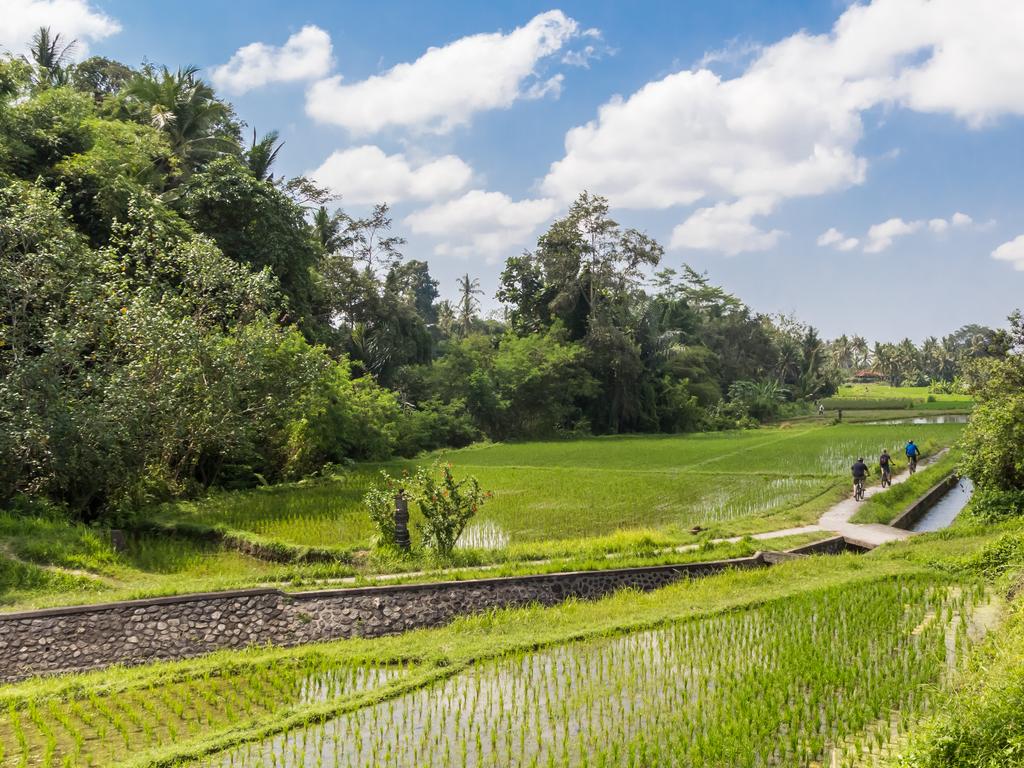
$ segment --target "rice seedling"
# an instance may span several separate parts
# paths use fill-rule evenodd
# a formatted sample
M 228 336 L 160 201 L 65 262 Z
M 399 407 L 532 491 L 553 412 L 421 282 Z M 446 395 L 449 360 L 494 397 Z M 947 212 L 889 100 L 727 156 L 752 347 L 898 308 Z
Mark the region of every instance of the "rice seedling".
M 402 668 L 385 665 L 366 665 L 328 660 L 314 655 L 293 663 L 280 663 L 213 675 L 207 668 L 201 676 L 113 694 L 92 692 L 62 701 L 51 700 L 41 705 L 31 699 L 22 709 L 11 705 L 0 721 L 0 765 L 48 768 L 61 766 L 114 765 L 145 749 L 169 745 L 184 737 L 205 737 L 276 712 L 349 697 L 378 687 L 404 673 Z
M 977 590 L 963 592 L 924 579 L 902 578 L 802 594 L 796 598 L 616 638 L 571 644 L 544 651 L 521 653 L 480 665 L 450 679 L 340 717 L 217 754 L 196 763 L 201 766 L 352 766 L 401 765 L 434 766 L 609 766 L 613 765 L 762 766 L 876 764 L 934 702 L 936 687 L 958 665 L 969 642 L 969 618 L 986 596 Z

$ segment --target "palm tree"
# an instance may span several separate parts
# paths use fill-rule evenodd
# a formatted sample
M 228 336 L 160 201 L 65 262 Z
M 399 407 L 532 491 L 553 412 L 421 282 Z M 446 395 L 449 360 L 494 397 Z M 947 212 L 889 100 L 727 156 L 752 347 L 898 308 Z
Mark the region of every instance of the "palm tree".
M 257 141 L 255 128 L 253 134 L 252 144 L 245 156 L 246 162 L 255 177 L 260 180 L 273 181 L 273 175 L 270 170 L 285 142 L 278 142 L 279 135 L 278 131 L 271 131 Z
M 333 253 L 343 246 L 342 226 L 345 217 L 341 214 L 330 215 L 325 206 L 320 206 L 314 214 L 313 219 L 314 236 L 323 248 L 326 254 Z
M 855 357 L 855 363 L 858 368 L 866 368 L 871 359 L 870 351 L 868 343 L 863 336 L 856 335 L 850 340 L 851 352 Z
M 173 72 L 164 66 L 159 72 L 150 68 L 132 78 L 121 93 L 122 109 L 133 119 L 154 126 L 165 134 L 174 153 L 184 161 L 188 171 L 220 155 L 237 151 L 237 141 L 230 108 L 216 98 L 212 89 L 196 75 L 198 68 L 190 66 Z
M 43 86 L 56 86 L 68 84 L 71 68 L 68 62 L 77 44 L 76 39 L 66 42 L 59 33 L 53 34 L 49 27 L 42 26 L 33 36 L 28 57 L 22 58 L 33 67 L 35 84 Z
M 471 330 L 472 322 L 480 305 L 477 295 L 483 295 L 478 279 L 470 277 L 467 272 L 463 277 L 456 279 L 460 294 L 458 303 L 459 311 L 459 321 L 462 327 L 463 336 L 468 336 Z

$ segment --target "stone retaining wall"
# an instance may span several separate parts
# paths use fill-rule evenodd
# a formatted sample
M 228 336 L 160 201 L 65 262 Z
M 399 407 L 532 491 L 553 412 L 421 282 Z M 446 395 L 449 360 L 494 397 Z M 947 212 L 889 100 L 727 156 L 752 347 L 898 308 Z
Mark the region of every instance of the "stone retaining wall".
M 373 637 L 446 623 L 456 616 L 494 608 L 537 603 L 550 606 L 571 597 L 594 599 L 626 587 L 647 591 L 657 589 L 684 578 L 704 576 L 730 568 L 765 568 L 769 563 L 761 553 L 752 557 L 711 562 L 436 583 L 381 586 L 288 594 L 274 588 L 190 595 L 0 615 L 0 681 L 9 682 L 36 675 L 80 671 L 118 664 L 133 665 L 159 660 L 188 658 L 217 650 L 259 645 L 291 645 L 359 636 Z

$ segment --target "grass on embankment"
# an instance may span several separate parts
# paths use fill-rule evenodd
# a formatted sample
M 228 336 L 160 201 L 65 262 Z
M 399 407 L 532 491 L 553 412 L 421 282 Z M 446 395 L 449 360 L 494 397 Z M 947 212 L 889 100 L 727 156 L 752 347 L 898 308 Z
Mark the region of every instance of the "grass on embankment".
M 906 480 L 872 496 L 863 503 L 850 521 L 856 523 L 879 523 L 887 525 L 906 510 L 913 502 L 946 477 L 955 471 L 958 458 L 956 450 L 951 450 L 936 462 L 920 470 Z M 872 469 L 877 482 L 878 467 Z
M 379 567 L 387 577 L 354 576 L 351 568 L 326 564 L 276 565 L 208 545 L 177 539 L 130 539 L 128 553 L 110 553 L 111 559 L 102 566 L 103 578 L 79 576 L 15 560 L 0 554 L 0 613 L 183 594 L 270 586 L 286 590 L 355 587 L 377 584 L 414 583 L 647 566 L 748 557 L 761 549 L 784 550 L 821 540 L 826 534 L 812 533 L 758 542 L 748 538 L 737 542 L 712 543 L 705 534 L 695 549 L 681 552 L 667 551 L 674 543 L 654 532 L 634 531 L 591 541 L 580 541 L 575 549 L 563 542 L 548 549 L 545 559 L 516 557 L 514 548 L 507 561 L 481 566 L 464 552 L 453 561 L 434 563 L 420 559 L 391 559 Z M 32 578 L 8 579 L 8 568 L 30 572 Z M 149 554 L 148 564 L 140 563 L 134 553 L 141 550 Z M 168 570 L 146 570 L 155 563 Z
M 916 733 L 904 755 L 890 764 L 904 768 L 1008 768 L 1024 765 L 1024 606 L 1018 596 L 1024 587 L 1024 531 L 1019 521 L 1010 528 L 999 526 L 1000 535 L 987 535 L 985 545 L 958 557 L 944 560 L 942 565 L 952 572 L 983 577 L 993 582 L 998 590 L 1016 598 L 1010 605 L 1005 622 L 989 635 L 970 658 L 966 674 L 948 694 L 937 715 Z M 967 520 L 949 531 L 947 535 L 956 535 L 956 530 L 983 530 L 989 527 Z

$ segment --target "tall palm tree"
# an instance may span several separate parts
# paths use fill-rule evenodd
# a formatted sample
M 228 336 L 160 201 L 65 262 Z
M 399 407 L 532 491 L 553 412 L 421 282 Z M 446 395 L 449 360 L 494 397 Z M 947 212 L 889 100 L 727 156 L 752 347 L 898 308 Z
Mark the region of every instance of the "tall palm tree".
M 469 336 L 473 320 L 481 304 L 475 296 L 483 294 L 478 279 L 469 277 L 468 273 L 457 279 L 460 296 L 458 301 L 459 313 L 459 321 L 462 328 L 463 336 Z
M 41 26 L 33 36 L 28 57 L 22 58 L 33 67 L 34 73 L 33 78 L 37 85 L 46 86 L 66 85 L 69 81 L 71 68 L 69 61 L 77 45 L 77 40 L 66 41 L 59 33 L 54 34 L 49 27 Z
M 230 108 L 216 98 L 213 89 L 197 76 L 198 68 L 190 66 L 171 72 L 166 66 L 159 70 L 149 69 L 133 77 L 121 93 L 122 109 L 132 118 L 152 125 L 165 134 L 174 153 L 183 161 L 188 171 L 220 155 L 237 151 L 237 141 Z
M 278 142 L 279 134 L 276 130 L 268 133 L 257 141 L 255 128 L 253 130 L 252 144 L 245 156 L 246 162 L 255 177 L 260 180 L 273 181 L 273 175 L 270 170 L 285 142 Z
M 325 206 L 321 206 L 314 212 L 313 221 L 314 236 L 323 248 L 325 253 L 331 254 L 343 246 L 343 230 L 344 216 L 338 213 L 331 215 Z

